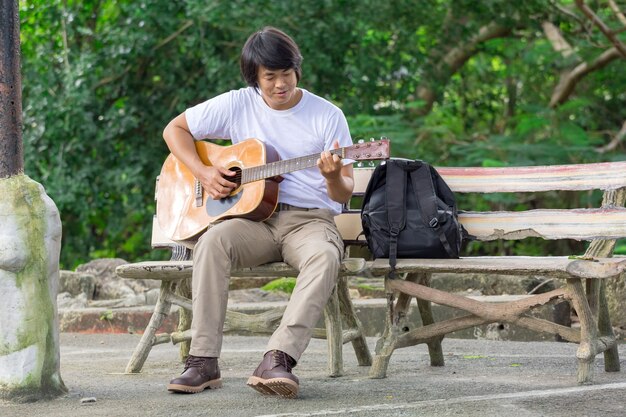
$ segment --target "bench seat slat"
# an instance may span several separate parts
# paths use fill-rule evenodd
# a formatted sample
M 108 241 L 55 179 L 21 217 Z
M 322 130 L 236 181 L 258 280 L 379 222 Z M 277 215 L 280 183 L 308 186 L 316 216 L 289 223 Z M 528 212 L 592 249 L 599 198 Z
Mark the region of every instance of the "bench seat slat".
M 621 257 L 613 258 L 599 258 L 592 261 L 587 261 L 575 258 L 563 257 L 509 256 L 490 257 L 486 256 L 480 256 L 455 259 L 398 259 L 396 268 L 399 273 L 412 272 L 443 273 L 494 273 L 498 274 L 527 276 L 533 274 L 558 278 L 566 278 L 571 277 L 573 273 L 580 275 L 578 272 L 581 268 L 572 269 L 581 265 L 595 272 L 594 278 L 604 278 L 613 277 L 623 272 L 626 267 L 626 258 Z M 375 276 L 384 276 L 389 270 L 388 259 L 381 259 L 366 262 L 366 270 L 371 272 Z
M 174 281 L 186 278 L 191 278 L 192 274 L 193 264 L 191 260 L 185 261 L 147 261 L 121 265 L 116 268 L 116 273 L 120 278 L 135 279 L 152 279 L 164 281 Z M 262 265 L 252 268 L 244 268 L 233 270 L 230 276 L 237 277 L 295 277 L 299 271 L 283 262 L 276 262 Z M 342 276 L 354 275 L 356 272 L 364 269 L 366 263 L 364 259 L 360 258 L 348 258 L 343 261 L 340 274 Z
M 560 257 L 508 256 L 488 257 L 471 257 L 456 259 L 398 259 L 397 268 L 398 273 L 410 272 L 465 273 L 493 273 L 515 275 L 523 275 L 534 274 L 563 278 L 571 276 L 568 270 L 576 262 L 589 264 L 593 267 L 598 267 L 594 270 L 596 278 L 614 276 L 626 267 L 626 258 L 621 257 L 596 259 L 592 262 L 580 260 L 576 258 Z M 190 278 L 192 271 L 192 261 L 148 261 L 121 265 L 116 268 L 117 275 L 123 278 L 136 279 L 154 279 L 166 281 Z M 388 259 L 378 259 L 371 262 L 353 258 L 344 262 L 340 274 L 344 276 L 356 275 L 361 276 L 385 276 L 389 271 Z M 239 277 L 256 276 L 277 277 L 296 276 L 298 271 L 282 261 L 251 268 L 244 268 L 231 271 L 233 276 Z M 606 266 L 606 271 L 597 269 Z

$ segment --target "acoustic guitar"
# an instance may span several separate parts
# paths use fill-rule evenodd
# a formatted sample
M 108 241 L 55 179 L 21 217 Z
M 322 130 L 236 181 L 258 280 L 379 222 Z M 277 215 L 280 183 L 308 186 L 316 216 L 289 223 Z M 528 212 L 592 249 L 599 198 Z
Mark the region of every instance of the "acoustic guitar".
M 203 163 L 208 166 L 222 166 L 236 173 L 234 177 L 228 177 L 229 181 L 238 184 L 228 197 L 217 200 L 210 198 L 201 185 L 188 168 L 171 153 L 166 159 L 159 176 L 157 190 L 157 219 L 159 226 L 167 237 L 175 241 L 184 241 L 196 239 L 209 225 L 218 220 L 238 217 L 259 221 L 269 218 L 277 206 L 279 183 L 283 174 L 316 166 L 319 153 L 281 161 L 275 149 L 257 139 L 249 139 L 230 146 L 222 146 L 203 141 L 195 142 L 196 149 Z M 376 141 L 366 142 L 329 151 L 345 159 L 352 159 L 356 161 L 389 159 L 390 141 L 384 138 Z

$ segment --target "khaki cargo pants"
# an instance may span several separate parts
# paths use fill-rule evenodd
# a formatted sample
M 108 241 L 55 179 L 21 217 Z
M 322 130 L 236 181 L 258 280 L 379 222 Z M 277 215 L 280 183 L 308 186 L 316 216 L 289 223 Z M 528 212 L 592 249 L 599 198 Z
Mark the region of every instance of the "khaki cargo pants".
M 283 351 L 298 361 L 309 343 L 313 328 L 320 318 L 327 301 L 335 286 L 344 248 L 332 214 L 328 209 L 303 209 L 282 204 L 280 210 L 261 223 L 244 219 L 231 219 L 215 224 L 202 235 L 194 248 L 193 259 L 194 264 L 192 280 L 193 315 L 191 330 L 192 334 L 190 354 L 196 356 L 219 357 L 222 345 L 222 335 L 227 307 L 229 282 L 231 268 L 252 267 L 270 262 L 283 261 L 300 271 L 292 294 L 280 324 L 268 342 L 267 351 L 275 349 Z

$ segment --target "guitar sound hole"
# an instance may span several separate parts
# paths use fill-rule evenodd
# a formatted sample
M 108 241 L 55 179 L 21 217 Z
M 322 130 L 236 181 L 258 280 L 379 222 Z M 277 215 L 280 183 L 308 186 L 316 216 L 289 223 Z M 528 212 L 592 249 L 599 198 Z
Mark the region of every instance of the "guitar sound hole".
M 242 172 L 241 168 L 237 167 L 233 167 L 229 168 L 229 171 L 234 172 L 235 172 L 235 175 L 231 177 L 227 176 L 222 176 L 226 179 L 237 184 L 237 189 L 241 184 L 242 177 Z

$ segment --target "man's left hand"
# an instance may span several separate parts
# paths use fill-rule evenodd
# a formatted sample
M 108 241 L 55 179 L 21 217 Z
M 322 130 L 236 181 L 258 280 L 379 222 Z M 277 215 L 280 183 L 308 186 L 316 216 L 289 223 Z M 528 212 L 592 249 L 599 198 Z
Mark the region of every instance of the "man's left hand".
M 329 151 L 325 151 L 320 154 L 320 157 L 317 161 L 317 165 L 322 175 L 328 180 L 335 180 L 340 177 L 343 166 L 341 159 L 338 155 L 334 154 Z M 333 149 L 339 149 L 339 144 L 337 140 L 333 144 Z

